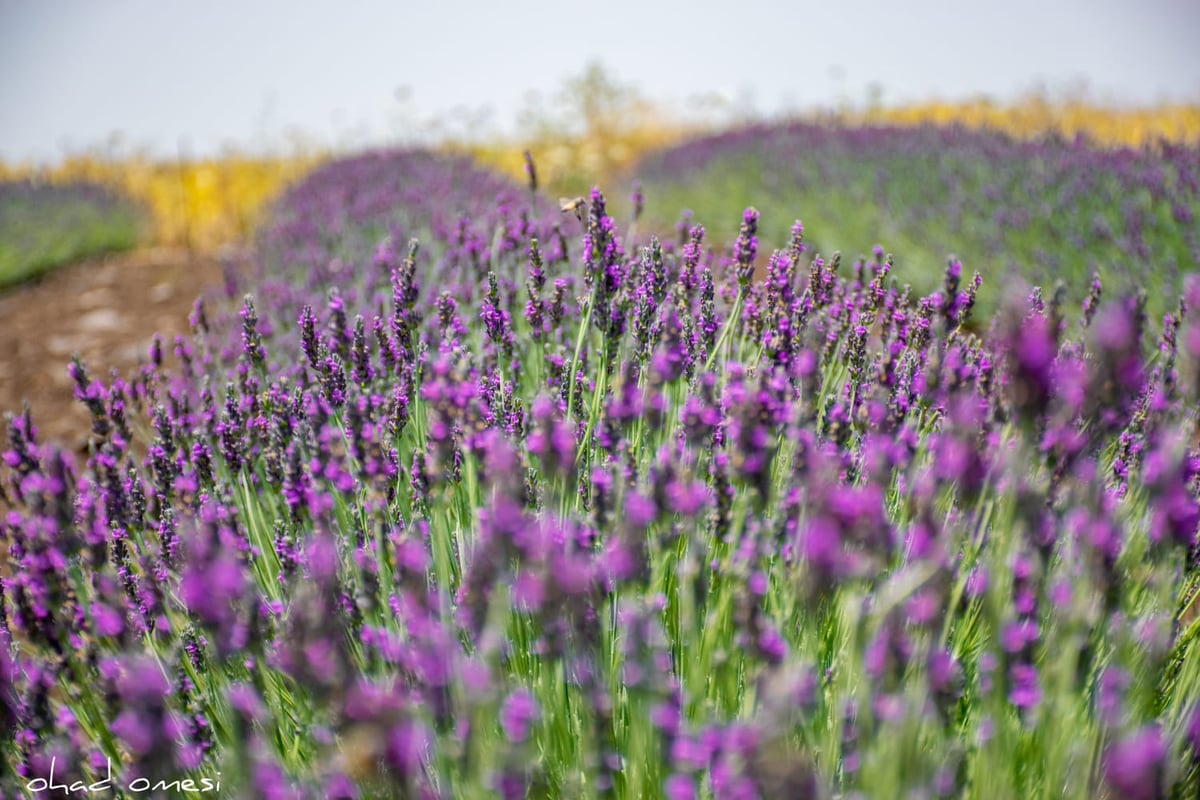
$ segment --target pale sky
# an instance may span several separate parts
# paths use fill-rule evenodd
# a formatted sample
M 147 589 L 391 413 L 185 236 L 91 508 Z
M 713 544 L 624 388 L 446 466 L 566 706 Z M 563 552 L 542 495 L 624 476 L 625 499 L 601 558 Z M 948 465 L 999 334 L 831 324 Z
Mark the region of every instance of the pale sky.
M 530 90 L 548 97 L 592 60 L 653 99 L 684 106 L 689 97 L 714 92 L 764 113 L 864 102 L 871 83 L 881 86 L 884 104 L 988 94 L 1003 101 L 1040 85 L 1059 92 L 1083 81 L 1096 99 L 1125 106 L 1172 99 L 1200 102 L 1200 0 L 823 0 L 819 2 L 599 0 L 466 2 L 462 0 L 309 2 L 273 0 L 0 0 L 0 159 L 46 161 L 105 141 L 117 130 L 127 143 L 165 154 L 217 152 L 225 143 L 258 149 L 282 145 L 293 131 L 326 145 L 395 141 L 416 131 L 421 120 L 471 112 L 498 130 L 510 130 Z

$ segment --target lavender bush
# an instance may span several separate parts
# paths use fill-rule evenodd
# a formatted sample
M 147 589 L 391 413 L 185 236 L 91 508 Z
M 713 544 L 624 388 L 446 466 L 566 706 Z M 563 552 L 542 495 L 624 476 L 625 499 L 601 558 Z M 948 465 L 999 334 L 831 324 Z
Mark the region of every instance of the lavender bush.
M 896 283 L 888 259 L 845 267 L 807 252 L 799 222 L 783 250 L 759 253 L 759 212 L 747 208 L 731 249 L 715 250 L 698 224 L 677 244 L 620 231 L 595 190 L 580 220 L 467 163 L 419 153 L 379 153 L 324 166 L 282 200 L 247 276 L 225 287 L 235 306 L 196 304 L 192 338 L 154 346 L 140 373 L 103 382 L 73 363 L 78 398 L 92 411 L 92 447 L 85 465 L 39 442 L 29 412 L 12 419 L 3 477 L 5 567 L 0 623 L 0 788 L 10 796 L 65 796 L 48 778 L 143 796 L 483 798 L 1189 797 L 1200 788 L 1200 573 L 1197 430 L 1200 401 L 1200 279 L 1163 319 L 1149 319 L 1144 300 L 1090 294 L 1076 321 L 1038 290 L 1007 300 L 984 337 L 969 332 L 982 281 L 951 262 L 941 289 L 922 298 Z

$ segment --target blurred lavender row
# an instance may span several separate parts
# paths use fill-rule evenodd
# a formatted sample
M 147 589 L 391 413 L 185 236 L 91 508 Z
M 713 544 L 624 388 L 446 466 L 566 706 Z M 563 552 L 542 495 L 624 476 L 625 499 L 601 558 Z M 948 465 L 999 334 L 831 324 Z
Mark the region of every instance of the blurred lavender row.
M 1165 141 L 1139 148 L 1099 148 L 1081 135 L 1071 140 L 1052 135 L 1033 140 L 1014 139 L 996 132 L 935 126 L 842 128 L 808 123 L 755 125 L 692 141 L 646 159 L 639 168 L 652 193 L 664 198 L 663 211 L 684 203 L 703 216 L 727 220 L 746 202 L 779 216 L 765 233 L 775 244 L 785 243 L 791 214 L 801 213 L 823 248 L 839 248 L 848 255 L 869 251 L 876 240 L 885 238 L 911 282 L 929 292 L 936 288 L 947 252 L 1000 281 L 1019 276 L 1051 289 L 1062 279 L 1075 304 L 1082 300 L 1091 274 L 1098 272 L 1112 290 L 1150 289 L 1150 309 L 1157 315 L 1171 311 L 1185 274 L 1200 268 L 1200 145 Z M 989 316 L 997 307 L 990 302 L 983 309 Z
M 100 184 L 78 181 L 60 184 L 39 183 L 31 180 L 0 181 L 0 289 L 37 276 L 55 267 L 87 257 L 131 249 L 143 239 L 147 225 L 147 212 L 132 200 Z

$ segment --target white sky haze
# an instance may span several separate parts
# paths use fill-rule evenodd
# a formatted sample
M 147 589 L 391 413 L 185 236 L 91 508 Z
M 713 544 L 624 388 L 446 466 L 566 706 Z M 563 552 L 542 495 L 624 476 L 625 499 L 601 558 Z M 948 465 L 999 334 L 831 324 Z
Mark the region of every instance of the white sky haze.
M 865 101 L 871 84 L 880 86 L 884 104 L 986 95 L 1009 100 L 1040 85 L 1054 92 L 1085 83 L 1093 99 L 1113 104 L 1143 105 L 1165 100 L 1200 102 L 1200 0 L 957 0 L 824 0 L 820 2 L 598 0 L 573 2 L 429 0 L 425 2 L 284 2 L 280 0 L 173 2 L 146 0 L 0 0 L 0 159 L 46 161 L 102 143 L 118 130 L 127 146 L 147 147 L 159 154 L 218 152 L 226 144 L 255 149 L 281 146 L 294 132 L 325 145 L 396 140 L 431 118 L 483 121 L 495 130 L 510 130 L 530 91 L 548 97 L 594 60 L 647 97 L 684 107 L 690 97 L 713 92 L 767 114 Z

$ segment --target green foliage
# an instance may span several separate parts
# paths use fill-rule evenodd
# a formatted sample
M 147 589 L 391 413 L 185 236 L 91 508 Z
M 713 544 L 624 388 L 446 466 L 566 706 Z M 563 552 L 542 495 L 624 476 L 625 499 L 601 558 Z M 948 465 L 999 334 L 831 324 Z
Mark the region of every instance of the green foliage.
M 95 185 L 83 184 L 37 186 L 29 182 L 0 184 L 0 288 L 34 278 L 55 268 L 87 257 L 131 249 L 142 240 L 146 225 L 143 214 L 134 204 Z

